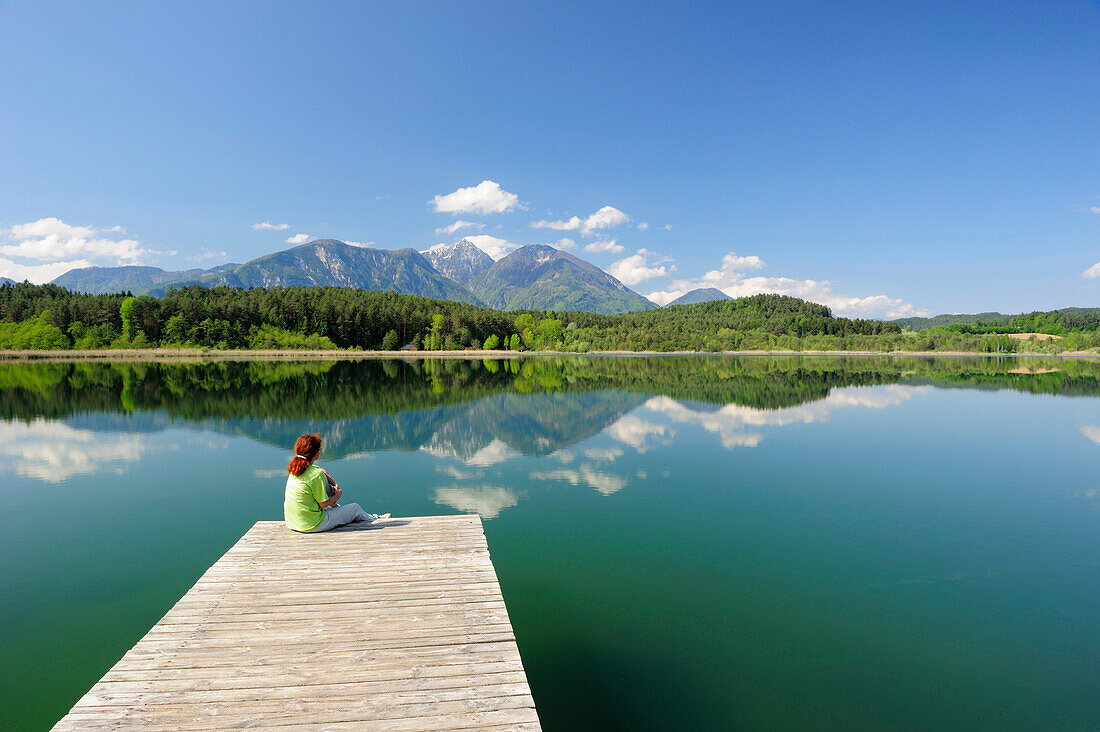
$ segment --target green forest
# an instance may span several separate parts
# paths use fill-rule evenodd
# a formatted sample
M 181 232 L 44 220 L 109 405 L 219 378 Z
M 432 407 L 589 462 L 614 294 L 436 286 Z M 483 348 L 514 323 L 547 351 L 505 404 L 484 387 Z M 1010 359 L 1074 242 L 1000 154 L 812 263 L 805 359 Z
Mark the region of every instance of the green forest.
M 825 306 L 786 296 L 762 295 L 614 315 L 574 312 L 501 311 L 457 302 L 386 292 L 329 287 L 260 288 L 250 289 L 194 286 L 169 290 L 163 297 L 76 293 L 58 286 L 25 283 L 0 285 L 0 350 L 71 350 L 171 348 L 266 350 L 285 349 L 308 350 L 496 350 L 582 353 L 606 351 L 707 352 L 775 350 L 806 351 L 964 351 L 992 353 L 1081 351 L 1100 348 L 1100 317 L 1090 312 L 1057 311 L 1016 317 L 1002 323 L 948 324 L 909 332 L 896 322 L 836 317 Z M 1053 339 L 1013 338 L 1018 333 L 1052 333 Z

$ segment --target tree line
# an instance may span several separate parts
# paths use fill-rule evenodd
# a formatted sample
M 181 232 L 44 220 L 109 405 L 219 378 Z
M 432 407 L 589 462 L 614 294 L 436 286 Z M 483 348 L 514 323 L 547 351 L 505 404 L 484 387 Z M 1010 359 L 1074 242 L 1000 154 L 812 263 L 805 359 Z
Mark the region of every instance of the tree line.
M 1100 346 L 1097 329 L 1066 331 L 1069 337 L 1058 342 L 1024 343 L 1001 334 L 972 333 L 952 326 L 907 333 L 895 322 L 836 317 L 824 306 L 787 296 L 763 295 L 615 315 L 580 312 L 507 312 L 456 302 L 388 292 L 331 287 L 241 288 L 191 286 L 170 290 L 161 298 L 125 293 L 94 295 L 73 292 L 57 285 L 0 285 L 0 348 L 46 350 L 168 347 L 230 349 L 338 349 L 393 350 L 405 347 L 428 350 L 549 350 L 578 353 L 615 350 L 631 351 L 822 350 L 965 350 L 998 353 L 1026 350 L 1059 350 Z

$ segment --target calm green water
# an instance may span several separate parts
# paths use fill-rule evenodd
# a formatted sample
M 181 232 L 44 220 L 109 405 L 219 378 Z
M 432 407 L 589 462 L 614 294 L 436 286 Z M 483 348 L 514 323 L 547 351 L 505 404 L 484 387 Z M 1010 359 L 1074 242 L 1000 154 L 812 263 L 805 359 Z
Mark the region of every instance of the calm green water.
M 1100 728 L 1100 363 L 1064 360 L 665 357 L 541 359 L 513 362 L 215 363 L 196 365 L 0 364 L 0 451 L 10 475 L 0 490 L 6 525 L 0 536 L 0 727 L 39 730 L 53 723 L 258 519 L 280 519 L 285 465 L 297 434 L 319 430 L 328 441 L 320 462 L 340 480 L 347 500 L 397 515 L 480 512 L 541 717 L 547 730 L 606 730 L 842 727 L 921 728 Z

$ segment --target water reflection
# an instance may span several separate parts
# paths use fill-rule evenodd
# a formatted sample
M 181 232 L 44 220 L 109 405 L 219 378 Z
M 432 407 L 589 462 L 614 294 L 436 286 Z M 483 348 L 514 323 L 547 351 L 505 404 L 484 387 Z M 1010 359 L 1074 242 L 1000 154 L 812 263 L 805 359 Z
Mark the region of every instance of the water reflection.
M 463 512 L 476 513 L 487 519 L 495 518 L 503 509 L 517 505 L 518 499 L 514 490 L 504 487 L 487 485 L 457 486 L 437 487 L 434 491 L 434 499 L 435 503 L 449 506 Z
M 862 408 L 881 409 L 903 403 L 928 388 L 891 385 L 887 387 L 835 389 L 821 400 L 808 404 L 777 409 L 763 409 L 735 404 L 718 407 L 683 402 L 663 396 L 647 400 L 643 410 L 663 415 L 670 422 L 698 425 L 707 431 L 718 435 L 723 446 L 730 449 L 758 446 L 763 438 L 761 432 L 747 431 L 746 427 L 777 426 L 826 422 L 837 408 Z M 624 431 L 631 436 L 638 432 L 634 423 Z M 611 431 L 611 435 L 622 442 L 621 431 Z M 658 426 L 644 421 L 651 429 Z
M 0 423 L 0 455 L 17 475 L 55 483 L 59 483 L 78 475 L 101 473 L 124 474 L 126 464 L 140 460 L 147 450 L 147 446 L 140 436 L 123 433 L 99 433 L 89 429 L 77 428 L 60 421 L 39 418 L 29 422 L 11 420 Z
M 1071 396 L 1100 395 L 1100 366 L 1095 360 L 1017 361 L 1006 359 L 848 358 L 591 358 L 577 357 L 504 361 L 222 362 L 191 364 L 80 363 L 0 364 L 0 453 L 11 459 L 18 474 L 57 483 L 82 474 L 122 471 L 149 450 L 145 435 L 180 427 L 193 430 L 203 449 L 225 447 L 227 436 L 241 436 L 283 449 L 304 431 L 320 431 L 326 436 L 326 459 L 361 457 L 388 451 L 420 452 L 439 460 L 438 470 L 454 484 L 434 488 L 436 503 L 493 517 L 518 502 L 500 473 L 518 459 L 546 458 L 560 465 L 521 466 L 533 481 L 590 487 L 605 495 L 617 494 L 645 469 L 615 470 L 615 463 L 628 453 L 642 457 L 702 431 L 713 434 L 727 450 L 759 447 L 768 428 L 825 422 L 839 409 L 887 409 L 935 388 L 1004 389 Z M 1081 426 L 1083 436 L 1100 444 L 1100 427 Z M 256 477 L 277 478 L 282 469 L 261 469 Z

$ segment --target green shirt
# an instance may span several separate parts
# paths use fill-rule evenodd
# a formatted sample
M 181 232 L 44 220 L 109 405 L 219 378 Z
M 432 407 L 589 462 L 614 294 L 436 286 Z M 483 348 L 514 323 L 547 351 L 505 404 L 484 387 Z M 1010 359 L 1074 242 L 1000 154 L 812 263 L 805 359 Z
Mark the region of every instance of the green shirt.
M 329 499 L 326 491 L 327 485 L 325 473 L 319 468 L 311 464 L 300 476 L 288 475 L 285 492 L 284 509 L 285 523 L 290 529 L 301 532 L 310 532 L 317 528 L 324 518 L 324 513 L 319 504 Z

